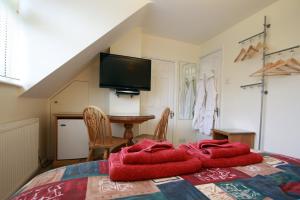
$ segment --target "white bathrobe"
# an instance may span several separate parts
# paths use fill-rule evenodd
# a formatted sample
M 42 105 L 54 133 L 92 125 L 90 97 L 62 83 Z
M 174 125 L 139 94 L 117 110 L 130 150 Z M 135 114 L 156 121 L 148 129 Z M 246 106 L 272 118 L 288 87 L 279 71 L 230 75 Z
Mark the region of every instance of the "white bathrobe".
M 205 83 L 205 78 L 204 78 L 200 80 L 199 79 L 197 86 L 197 94 L 196 101 L 194 109 L 194 115 L 192 123 L 192 126 L 194 130 L 199 130 L 197 131 L 202 132 L 203 130 L 204 123 L 205 105 L 206 96 Z
M 193 111 L 195 103 L 195 90 L 194 83 L 193 81 L 189 81 L 189 84 L 186 96 L 185 107 L 185 111 L 184 115 L 185 119 L 192 119 L 193 115 Z
M 188 88 L 187 82 L 186 84 L 185 82 L 181 91 L 180 98 L 179 113 L 180 119 L 185 119 L 185 115 L 186 103 L 186 99 Z
M 203 132 L 205 135 L 209 135 L 211 134 L 211 130 L 214 126 L 215 116 L 215 111 L 217 103 L 217 93 L 215 80 L 214 76 L 210 76 L 212 77 L 207 78 L 206 83 L 206 95 L 205 110 L 203 126 Z

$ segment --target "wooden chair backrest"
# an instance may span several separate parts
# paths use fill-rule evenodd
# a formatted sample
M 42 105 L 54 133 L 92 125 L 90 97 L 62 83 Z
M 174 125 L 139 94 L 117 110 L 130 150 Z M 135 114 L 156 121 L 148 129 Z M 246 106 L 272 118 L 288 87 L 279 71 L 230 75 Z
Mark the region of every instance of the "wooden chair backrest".
M 160 120 L 156 127 L 154 134 L 154 139 L 161 140 L 166 140 L 166 136 L 168 127 L 168 121 L 170 113 L 170 108 L 166 107 L 161 116 Z
M 98 141 L 97 145 L 98 144 L 108 144 L 112 143 L 112 133 L 111 128 L 110 121 L 106 114 L 100 109 L 97 107 L 93 106 L 89 106 L 84 109 L 83 114 L 83 118 L 88 130 L 88 132 L 90 144 L 96 144 L 96 141 Z

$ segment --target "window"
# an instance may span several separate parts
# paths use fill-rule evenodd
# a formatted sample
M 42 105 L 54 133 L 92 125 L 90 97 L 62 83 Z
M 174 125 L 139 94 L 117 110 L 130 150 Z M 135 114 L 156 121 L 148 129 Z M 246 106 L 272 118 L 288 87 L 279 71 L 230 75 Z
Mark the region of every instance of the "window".
M 3 5 L 0 5 L 0 65 L 0 75 L 6 77 L 7 73 L 6 74 L 7 66 L 7 38 L 8 32 L 7 34 L 8 23 L 7 25 L 8 18 L 6 10 Z
M 12 8 L 6 5 L 2 2 L 0 2 L 0 81 L 5 82 L 9 82 L 14 83 L 18 80 L 18 75 L 17 70 L 14 69 L 12 59 L 14 47 L 15 46 L 14 41 L 14 40 L 16 33 L 15 13 Z

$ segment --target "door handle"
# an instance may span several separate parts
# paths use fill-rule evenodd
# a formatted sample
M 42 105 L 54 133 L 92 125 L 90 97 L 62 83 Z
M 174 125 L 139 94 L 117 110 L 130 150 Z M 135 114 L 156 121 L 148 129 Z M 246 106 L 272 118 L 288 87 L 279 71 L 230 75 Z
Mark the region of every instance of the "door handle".
M 175 114 L 174 113 L 173 111 L 170 111 L 170 118 L 173 119 Z
M 67 125 L 65 124 L 60 124 L 61 127 L 65 127 Z

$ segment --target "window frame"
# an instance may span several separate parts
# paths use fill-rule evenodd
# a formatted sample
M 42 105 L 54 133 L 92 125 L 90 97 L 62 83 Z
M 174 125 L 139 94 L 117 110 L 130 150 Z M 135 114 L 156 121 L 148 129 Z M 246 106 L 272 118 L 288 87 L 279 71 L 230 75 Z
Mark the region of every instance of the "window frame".
M 6 49 L 4 49 L 5 53 L 4 53 L 5 58 L 3 59 L 5 63 L 4 70 L 3 68 L 4 72 L 2 75 L 0 72 L 0 83 L 3 83 L 22 87 L 21 81 L 20 79 L 20 75 L 13 62 L 14 62 L 13 58 L 15 57 L 16 51 L 17 27 L 18 29 L 17 18 L 16 20 L 18 12 L 17 6 L 18 4 L 12 6 L 16 6 L 17 7 L 13 7 L 10 5 L 5 5 L 5 3 L 1 2 L 0 7 L 1 12 L 5 12 L 4 17 L 5 22 L 4 26 L 5 26 L 4 32 L 5 30 L 5 35 L 4 37 L 6 41 L 5 41 L 4 45 Z

